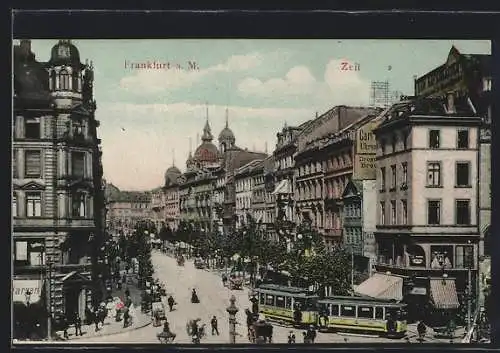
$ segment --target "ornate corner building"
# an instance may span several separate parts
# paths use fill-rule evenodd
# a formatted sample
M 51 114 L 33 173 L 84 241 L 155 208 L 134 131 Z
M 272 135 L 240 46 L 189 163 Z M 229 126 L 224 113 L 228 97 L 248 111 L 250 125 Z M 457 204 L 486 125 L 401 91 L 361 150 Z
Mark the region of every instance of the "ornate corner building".
M 100 300 L 103 271 L 99 252 L 104 236 L 104 201 L 100 144 L 97 134 L 99 123 L 95 118 L 96 103 L 93 97 L 93 63 L 81 63 L 78 49 L 68 40 L 61 40 L 52 48 L 50 60 L 46 62 L 38 62 L 31 50 L 31 40 L 21 40 L 20 45 L 14 45 L 14 95 L 12 163 L 13 192 L 12 197 L 14 270 L 13 295 L 14 302 L 45 307 L 53 317 L 60 313 L 71 319 L 77 312 L 82 318 L 87 306 Z

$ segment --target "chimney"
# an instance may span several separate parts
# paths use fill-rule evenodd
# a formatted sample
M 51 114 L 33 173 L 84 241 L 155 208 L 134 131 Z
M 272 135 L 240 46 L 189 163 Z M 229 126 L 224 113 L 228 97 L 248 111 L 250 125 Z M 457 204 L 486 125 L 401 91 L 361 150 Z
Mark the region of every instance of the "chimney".
M 455 98 L 453 93 L 452 92 L 448 92 L 447 95 L 447 107 L 446 105 L 447 114 L 454 114 L 456 113 L 455 102 Z

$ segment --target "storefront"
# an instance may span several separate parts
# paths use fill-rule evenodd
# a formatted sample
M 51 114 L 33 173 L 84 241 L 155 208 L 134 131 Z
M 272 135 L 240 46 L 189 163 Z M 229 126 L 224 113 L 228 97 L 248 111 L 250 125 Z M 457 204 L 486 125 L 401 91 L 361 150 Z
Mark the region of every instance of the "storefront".
M 77 313 L 78 313 L 81 318 L 85 318 L 85 309 L 90 304 L 91 292 L 91 281 L 85 276 L 75 271 L 73 271 L 65 276 L 61 279 L 64 302 L 63 313 L 70 322 L 75 318 Z
M 40 279 L 14 279 L 12 282 L 12 292 L 14 331 L 14 339 L 41 338 L 45 336 L 47 314 L 45 298 L 44 281 Z

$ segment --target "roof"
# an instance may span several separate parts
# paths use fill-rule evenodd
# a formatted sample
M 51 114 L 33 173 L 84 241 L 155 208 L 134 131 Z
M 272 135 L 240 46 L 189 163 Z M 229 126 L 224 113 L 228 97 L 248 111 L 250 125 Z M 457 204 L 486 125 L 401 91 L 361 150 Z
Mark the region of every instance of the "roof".
M 121 191 L 115 187 L 118 192 L 114 191 L 115 192 L 108 193 L 108 200 L 112 202 L 122 202 L 139 203 L 137 202 L 145 203 L 149 203 L 151 200 L 151 192 L 129 191 Z
M 257 172 L 263 169 L 262 159 L 256 159 L 249 162 L 243 166 L 239 168 L 237 168 L 234 173 L 236 175 L 234 176 L 241 175 L 248 173 Z
M 49 107 L 53 102 L 49 89 L 49 76 L 42 63 L 38 62 L 31 50 L 31 46 L 30 41 L 22 41 L 21 45 L 15 45 L 13 62 L 14 70 L 14 92 L 16 101 L 22 103 L 27 106 L 38 106 Z
M 51 51 L 51 57 L 48 64 L 53 65 L 69 65 L 77 67 L 83 66 L 80 62 L 80 55 L 78 50 L 76 46 L 70 42 L 72 40 L 64 39 L 60 39 L 56 45 L 54 45 Z
M 285 286 L 274 284 L 262 284 L 257 288 L 255 289 L 260 290 L 258 289 L 264 290 L 279 291 L 291 293 L 310 293 L 310 291 L 306 288 L 295 287 L 289 286 Z

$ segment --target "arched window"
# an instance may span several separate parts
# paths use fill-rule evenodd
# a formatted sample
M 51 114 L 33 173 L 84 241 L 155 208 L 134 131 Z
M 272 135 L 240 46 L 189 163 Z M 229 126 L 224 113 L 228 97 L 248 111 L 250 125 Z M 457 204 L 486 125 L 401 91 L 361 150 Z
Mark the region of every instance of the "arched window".
M 60 71 L 59 76 L 60 83 L 59 88 L 61 90 L 69 90 L 70 88 L 70 76 L 68 72 L 64 69 Z

